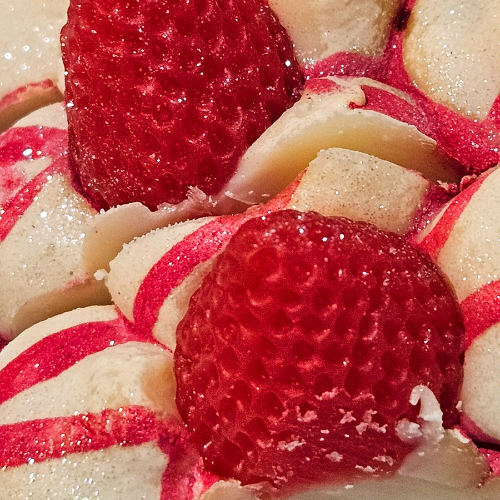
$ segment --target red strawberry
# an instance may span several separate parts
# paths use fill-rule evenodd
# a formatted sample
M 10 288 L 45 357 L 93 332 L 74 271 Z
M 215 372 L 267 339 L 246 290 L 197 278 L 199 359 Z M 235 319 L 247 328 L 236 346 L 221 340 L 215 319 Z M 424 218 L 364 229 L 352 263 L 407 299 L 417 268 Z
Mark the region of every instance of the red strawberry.
M 370 471 L 376 475 L 394 471 L 413 446 L 398 437 L 395 425 L 404 418 L 415 421 L 419 409 L 408 402 L 413 388 L 422 383 L 433 391 L 441 405 L 447 427 L 455 422 L 464 347 L 464 330 L 459 305 L 435 266 L 419 251 L 397 235 L 384 232 L 368 224 L 341 218 L 328 218 L 312 212 L 283 211 L 250 220 L 236 233 L 191 301 L 189 311 L 177 329 L 176 367 L 178 407 L 198 446 L 208 469 L 225 477 L 234 477 L 245 483 L 266 481 L 278 488 L 291 488 L 313 481 L 343 480 Z
M 183 200 L 190 186 L 196 186 L 208 194 L 217 193 L 235 171 L 238 160 L 252 142 L 297 99 L 302 78 L 292 52 L 292 44 L 265 0 L 92 0 L 73 0 L 68 11 L 68 22 L 62 32 L 63 55 L 67 74 L 67 91 L 70 151 L 70 162 L 83 191 L 97 205 L 103 208 L 138 200 L 155 210 L 160 203 L 177 203 Z

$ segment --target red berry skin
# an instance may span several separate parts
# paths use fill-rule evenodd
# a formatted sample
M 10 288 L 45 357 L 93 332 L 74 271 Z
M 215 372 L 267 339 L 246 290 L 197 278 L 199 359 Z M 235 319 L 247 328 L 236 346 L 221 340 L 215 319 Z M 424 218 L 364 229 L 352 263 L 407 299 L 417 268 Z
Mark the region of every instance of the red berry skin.
M 209 195 L 218 192 L 234 173 L 238 160 L 251 143 L 298 98 L 303 76 L 293 55 L 291 42 L 265 0 L 135 0 L 72 0 L 68 12 L 68 21 L 62 31 L 63 58 L 66 70 L 66 100 L 68 104 L 70 163 L 83 192 L 100 209 L 138 200 L 153 210 L 163 203 L 178 203 L 185 198 L 189 187 L 196 186 Z
M 342 481 L 357 477 L 373 477 L 394 472 L 414 445 L 401 441 L 394 428 L 403 417 L 415 421 L 419 408 L 408 403 L 412 389 L 420 383 L 429 387 L 440 402 L 447 428 L 456 423 L 458 395 L 461 382 L 464 345 L 464 326 L 458 303 L 434 264 L 420 251 L 395 234 L 386 233 L 366 223 L 286 210 L 250 220 L 237 231 L 190 302 L 190 308 L 178 328 L 175 356 L 178 407 L 199 448 L 208 469 L 224 477 L 235 477 L 244 483 L 267 482 L 282 492 L 315 482 Z

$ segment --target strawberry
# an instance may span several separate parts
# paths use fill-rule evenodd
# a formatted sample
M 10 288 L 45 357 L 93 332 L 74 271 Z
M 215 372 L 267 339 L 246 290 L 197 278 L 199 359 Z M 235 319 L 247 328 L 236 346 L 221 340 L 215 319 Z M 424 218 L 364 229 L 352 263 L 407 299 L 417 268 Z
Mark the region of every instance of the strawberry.
M 399 236 L 382 231 L 367 223 L 288 210 L 249 220 L 235 234 L 191 300 L 189 310 L 178 327 L 175 357 L 178 407 L 210 471 L 225 477 L 234 477 L 245 483 L 266 482 L 276 488 L 296 488 L 302 483 L 342 480 L 372 472 L 375 476 L 392 472 L 415 445 L 401 439 L 395 426 L 405 418 L 415 422 L 420 408 L 409 403 L 413 387 L 422 384 L 431 388 L 442 408 L 446 427 L 456 423 L 458 394 L 461 381 L 464 346 L 464 327 L 458 303 L 437 268 L 427 257 Z
M 291 41 L 264 0 L 107 0 L 73 0 L 68 11 L 68 21 L 62 32 L 63 57 L 67 73 L 66 94 L 68 108 L 70 163 L 83 193 L 101 209 L 138 200 L 154 210 L 162 203 L 177 203 L 183 200 L 191 186 L 196 186 L 209 195 L 218 192 L 235 171 L 239 158 L 252 142 L 298 98 L 302 79 L 299 67 L 293 56 Z

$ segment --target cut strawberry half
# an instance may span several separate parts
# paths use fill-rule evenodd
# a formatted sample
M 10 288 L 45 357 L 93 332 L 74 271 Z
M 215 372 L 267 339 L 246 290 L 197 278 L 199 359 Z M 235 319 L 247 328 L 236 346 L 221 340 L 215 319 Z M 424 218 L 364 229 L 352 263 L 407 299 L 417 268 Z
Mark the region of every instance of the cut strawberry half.
M 394 471 L 414 445 L 402 439 L 396 427 L 406 419 L 416 423 L 419 408 L 410 404 L 411 391 L 420 384 L 429 387 L 442 407 L 445 427 L 455 424 L 464 350 L 464 328 L 459 305 L 435 265 L 401 237 L 380 230 L 371 225 L 342 218 L 328 218 L 312 212 L 283 211 L 250 220 L 235 234 L 190 302 L 190 308 L 178 328 L 175 361 L 178 407 L 196 442 L 209 470 L 225 477 L 234 477 L 245 483 L 266 482 L 277 488 L 293 488 L 315 481 L 338 481 L 369 473 L 370 477 Z
M 70 162 L 83 191 L 98 207 L 104 208 L 138 200 L 154 210 L 162 203 L 179 203 L 192 185 L 211 195 L 218 192 L 235 171 L 238 160 L 251 143 L 298 98 L 302 79 L 298 64 L 294 59 L 291 42 L 265 0 L 186 0 L 163 2 L 156 0 L 85 0 L 71 2 L 67 23 L 62 32 L 63 56 L 67 72 L 66 93 L 69 126 Z

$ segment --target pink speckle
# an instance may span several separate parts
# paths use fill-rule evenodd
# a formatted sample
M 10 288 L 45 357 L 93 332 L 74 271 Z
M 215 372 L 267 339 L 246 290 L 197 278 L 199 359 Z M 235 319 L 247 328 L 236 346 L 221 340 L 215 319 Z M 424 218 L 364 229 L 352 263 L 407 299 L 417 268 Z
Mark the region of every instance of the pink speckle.
M 340 85 L 333 81 L 328 79 L 320 78 L 313 78 L 308 80 L 306 84 L 306 91 L 310 91 L 316 94 L 329 93 L 334 92 L 332 91 L 340 90 Z
M 487 462 L 491 469 L 491 473 L 493 477 L 500 477 L 500 451 L 492 450 L 483 448 L 479 448 L 480 453 L 486 458 Z
M 23 170 L 16 167 L 16 165 L 9 165 L 7 166 L 0 166 L 0 206 L 2 206 L 6 201 L 14 196 L 27 181 L 26 177 Z

